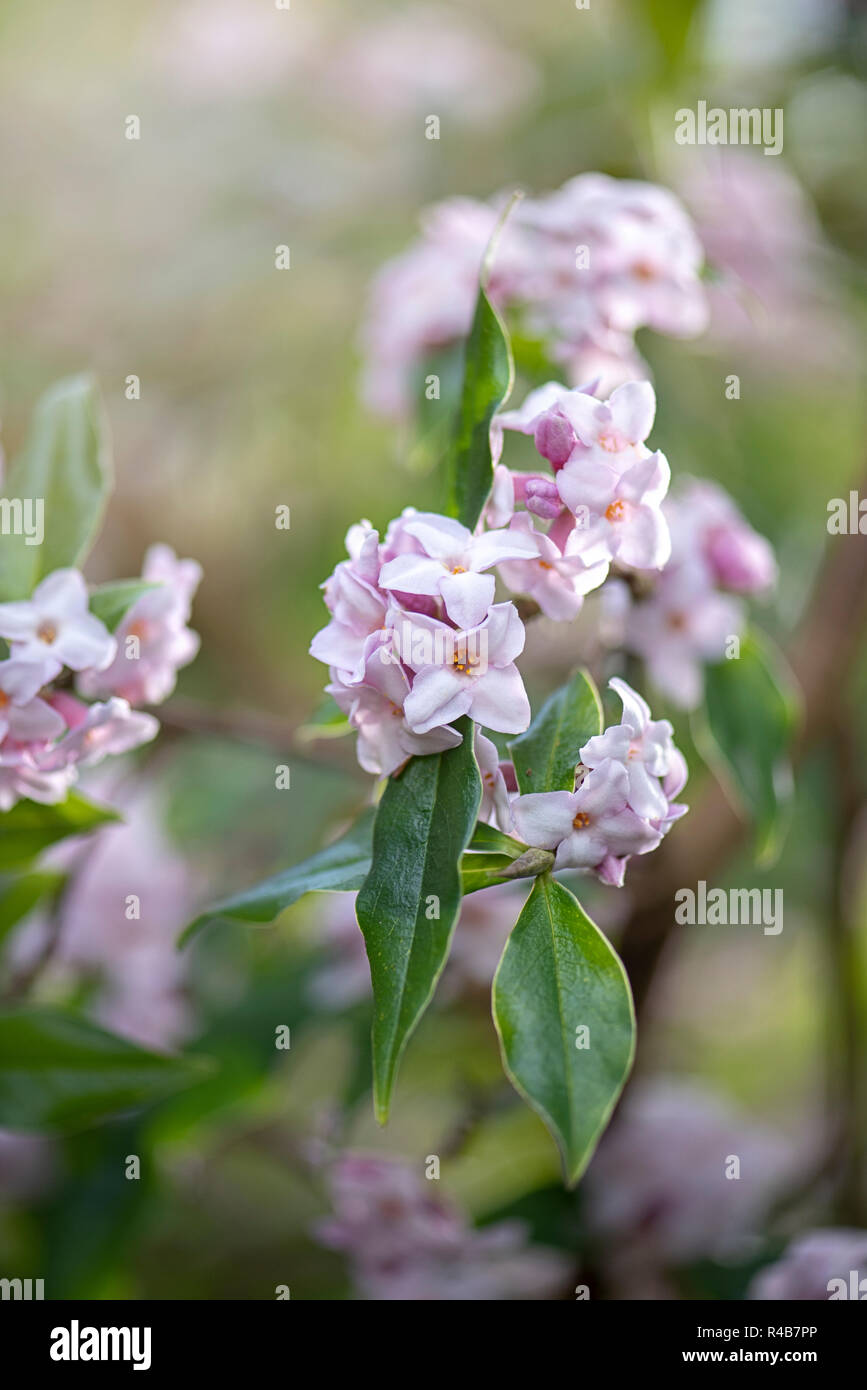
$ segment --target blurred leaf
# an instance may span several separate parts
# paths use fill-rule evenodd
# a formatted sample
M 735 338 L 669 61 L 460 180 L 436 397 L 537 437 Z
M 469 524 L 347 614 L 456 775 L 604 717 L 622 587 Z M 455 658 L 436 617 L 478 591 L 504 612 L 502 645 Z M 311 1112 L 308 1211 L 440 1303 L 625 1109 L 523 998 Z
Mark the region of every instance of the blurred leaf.
M 505 326 L 482 288 L 479 294 L 472 326 L 466 346 L 464 378 L 455 434 L 449 458 L 448 503 L 447 512 L 471 529 L 475 527 L 491 489 L 493 480 L 493 467 L 490 443 L 491 419 L 509 396 L 513 381 L 513 364 Z
M 493 983 L 493 1012 L 507 1074 L 518 1091 L 540 1115 L 560 1145 L 568 1184 L 574 1184 L 583 1172 L 608 1121 L 633 1061 L 635 1025 L 631 994 L 624 968 L 609 943 L 566 888 L 547 876 L 538 879 L 504 949 Z M 582 1028 L 587 1028 L 586 1047 L 579 1046 Z
M 58 568 L 82 564 L 99 529 L 112 482 L 110 455 L 101 405 L 94 382 L 88 375 L 62 380 L 39 400 L 24 453 L 10 468 L 4 489 L 8 498 L 41 499 L 44 503 L 44 538 L 41 545 L 25 545 L 25 536 L 4 537 L 0 553 L 0 600 L 27 598 L 41 579 Z
M 295 732 L 295 738 L 301 742 L 308 742 L 323 738 L 341 737 L 352 732 L 352 727 L 347 717 L 331 695 L 326 695 L 306 721 Z
M 314 891 L 352 891 L 361 887 L 370 869 L 374 813 L 372 808 L 364 811 L 350 829 L 338 840 L 310 858 L 244 891 L 212 905 L 189 925 L 180 939 L 180 944 L 185 944 L 206 925 L 218 919 L 225 918 L 251 924 L 269 923 L 306 893 Z
M 43 871 L 14 877 L 0 877 L 0 942 L 22 920 L 32 911 L 42 898 L 56 895 L 66 881 L 66 877 L 63 873 Z
M 587 672 L 579 669 L 569 682 L 551 696 L 533 720 L 528 730 L 508 745 L 514 764 L 520 793 L 573 790 L 575 767 L 579 760 L 579 750 L 591 736 L 601 733 L 603 724 L 603 712 L 597 688 Z
M 444 753 L 413 758 L 399 777 L 390 779 L 378 807 L 374 830 L 372 867 L 356 901 L 357 917 L 366 940 L 374 994 L 373 1053 L 375 1113 L 382 1124 L 386 1121 L 399 1060 L 409 1038 L 426 1009 L 446 960 L 461 901 L 460 859 L 473 833 L 481 796 L 481 781 L 473 750 L 472 723 L 465 718 L 455 724 L 465 734 L 461 745 Z
M 0 1125 L 16 1129 L 48 1131 L 83 1129 L 111 1115 L 137 1109 L 201 1078 L 208 1063 L 202 1058 L 177 1058 L 149 1052 L 71 1013 L 47 1008 L 23 1008 L 0 1013 Z
M 112 582 L 98 587 L 91 591 L 89 605 L 91 611 L 111 632 L 115 629 L 138 598 L 161 585 L 140 579 L 127 579 Z
M 769 639 L 754 629 L 741 642 L 739 656 L 705 668 L 705 717 L 698 715 L 694 720 L 696 742 L 736 806 L 755 826 L 757 861 L 766 867 L 778 857 L 787 832 L 794 787 L 789 751 L 799 718 L 799 697 L 795 681 L 782 656 Z
M 64 802 L 53 805 L 43 805 L 27 800 L 20 801 L 9 811 L 0 814 L 0 871 L 18 868 L 26 864 L 51 845 L 65 838 L 86 833 L 121 819 L 113 810 L 92 803 L 73 791 Z
M 89 1299 L 110 1297 L 106 1285 L 116 1271 L 129 1268 L 131 1242 L 144 1226 L 156 1188 L 156 1163 L 138 1123 L 126 1121 L 66 1137 L 63 1156 L 64 1180 L 42 1214 L 45 1247 L 41 1268 L 45 1269 L 46 1286 L 55 1299 L 72 1298 Z M 139 1178 L 127 1178 L 127 1159 L 135 1155 L 142 1161 Z

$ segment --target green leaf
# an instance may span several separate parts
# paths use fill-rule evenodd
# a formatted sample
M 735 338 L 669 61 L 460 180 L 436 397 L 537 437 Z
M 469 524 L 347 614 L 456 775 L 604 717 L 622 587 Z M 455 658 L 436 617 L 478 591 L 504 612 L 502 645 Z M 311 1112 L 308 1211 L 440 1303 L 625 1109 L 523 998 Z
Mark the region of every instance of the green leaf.
M 622 964 L 608 942 L 568 890 L 547 875 L 537 880 L 506 946 L 493 983 L 493 1013 L 506 1071 L 514 1086 L 546 1123 L 561 1149 L 567 1182 L 573 1185 L 582 1174 L 605 1127 L 631 1067 L 634 1053 L 635 1020 L 630 989 Z
M 799 721 L 800 701 L 795 681 L 781 654 L 764 635 L 753 629 L 740 643 L 740 656 L 705 668 L 705 718 L 698 716 L 693 723 L 696 742 L 736 806 L 754 825 L 757 862 L 769 866 L 780 853 L 788 827 L 794 786 L 789 751 Z
M 66 874 L 44 871 L 0 879 L 0 942 L 21 921 L 30 913 L 43 898 L 56 895 L 66 882 Z
M 62 381 L 43 396 L 38 403 L 24 453 L 10 468 L 4 490 L 7 498 L 42 500 L 44 507 L 44 537 L 41 545 L 27 545 L 25 535 L 5 536 L 0 551 L 0 601 L 27 597 L 42 578 L 60 567 L 81 565 L 98 532 L 112 481 L 110 456 L 101 406 L 94 382 L 86 375 Z
M 249 924 L 269 923 L 309 891 L 352 891 L 360 888 L 370 871 L 374 814 L 373 809 L 367 809 L 344 835 L 321 851 L 304 861 L 242 892 L 217 902 L 208 908 L 188 926 L 180 939 L 180 944 L 185 944 L 205 926 L 220 919 L 230 919 Z
M 25 865 L 52 844 L 71 836 L 87 833 L 104 825 L 118 821 L 120 817 L 112 810 L 92 803 L 73 792 L 62 802 L 55 805 L 41 805 L 28 800 L 19 801 L 10 811 L 0 814 L 0 871 L 7 871 Z
M 594 682 L 586 671 L 579 669 L 568 682 L 551 696 L 536 716 L 527 731 L 512 741 L 509 746 L 520 792 L 524 794 L 557 790 L 573 791 L 575 768 L 579 760 L 579 751 L 589 738 L 602 732 L 603 714 L 599 694 Z
M 386 1121 L 399 1061 L 409 1038 L 426 1009 L 446 961 L 461 899 L 460 859 L 473 833 L 481 797 L 481 781 L 473 750 L 473 727 L 465 717 L 455 724 L 464 735 L 461 745 L 444 753 L 413 758 L 399 777 L 391 779 L 380 801 L 374 828 L 372 867 L 356 901 L 357 917 L 366 940 L 374 995 L 373 1054 L 375 1108 L 380 1124 Z
M 490 443 L 490 427 L 493 416 L 508 398 L 513 385 L 514 371 L 507 332 L 501 319 L 481 288 L 465 353 L 464 379 L 454 439 L 449 457 L 448 514 L 457 518 L 470 529 L 475 527 L 491 489 L 493 481 L 493 466 Z
M 85 1128 L 113 1114 L 135 1110 L 201 1078 L 208 1063 L 201 1058 L 177 1058 L 152 1053 L 107 1032 L 73 1013 L 46 1008 L 24 1008 L 0 1013 L 0 1125 L 15 1129 L 56 1131 Z
M 484 822 L 478 822 L 468 848 L 472 851 L 486 851 L 497 854 L 503 854 L 513 859 L 524 853 L 527 848 L 523 843 Z
M 138 579 L 126 579 L 105 584 L 91 591 L 89 604 L 90 610 L 110 631 L 114 631 L 136 600 L 145 593 L 162 586 L 156 583 Z

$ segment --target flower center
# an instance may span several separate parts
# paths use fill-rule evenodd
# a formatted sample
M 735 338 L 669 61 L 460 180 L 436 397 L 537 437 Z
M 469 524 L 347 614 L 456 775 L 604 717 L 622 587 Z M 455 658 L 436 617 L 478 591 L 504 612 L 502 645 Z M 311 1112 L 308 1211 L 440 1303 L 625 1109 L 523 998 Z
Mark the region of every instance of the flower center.
M 636 278 L 641 281 L 648 282 L 657 278 L 657 272 L 653 266 L 645 262 L 638 262 L 633 267 L 633 273 Z
M 10 703 L 9 697 L 5 691 L 0 690 L 0 710 L 5 709 Z
M 452 574 L 457 575 L 462 574 L 467 572 L 465 566 L 457 565 L 452 568 Z
M 616 523 L 622 521 L 625 509 L 624 502 L 620 499 L 615 499 L 607 508 L 605 512 L 605 516 L 608 521 L 612 523 Z
M 668 625 L 671 630 L 676 631 L 683 631 L 687 625 L 686 615 L 680 612 L 672 612 L 668 618 Z
M 456 653 L 453 658 L 452 664 L 455 671 L 460 674 L 469 675 L 475 675 L 479 663 L 477 658 L 472 658 L 462 653 Z
M 577 830 L 582 830 L 587 828 L 590 824 L 590 816 L 586 813 L 580 810 L 575 816 L 572 823 L 574 828 Z
M 40 624 L 37 630 L 37 638 L 47 645 L 51 644 L 56 640 L 57 634 L 57 628 L 50 620 L 46 620 Z
M 537 563 L 539 567 L 544 570 L 551 570 L 554 568 L 550 563 L 540 559 Z

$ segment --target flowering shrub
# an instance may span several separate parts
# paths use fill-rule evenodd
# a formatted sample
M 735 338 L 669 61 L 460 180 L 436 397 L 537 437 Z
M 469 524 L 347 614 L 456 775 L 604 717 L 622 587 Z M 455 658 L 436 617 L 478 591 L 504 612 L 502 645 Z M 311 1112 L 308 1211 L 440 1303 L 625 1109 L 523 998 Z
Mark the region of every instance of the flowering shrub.
M 686 706 L 699 702 L 705 671 L 714 675 L 705 731 L 749 791 L 767 854 L 774 848 L 792 706 L 757 638 L 744 637 L 743 597 L 773 582 L 774 555 L 719 488 L 693 483 L 669 500 L 670 469 L 665 454 L 651 446 L 657 398 L 631 342 L 639 325 L 686 335 L 704 324 L 700 247 L 683 209 L 664 190 L 587 175 L 513 213 L 476 277 L 498 210 L 464 200 L 447 204 L 430 217 L 423 245 L 383 273 L 368 328 L 369 371 L 380 405 L 403 406 L 405 385 L 428 350 L 466 334 L 463 380 L 445 469 L 443 510 L 434 514 L 407 507 L 380 532 L 366 519 L 349 527 L 345 557 L 322 586 L 330 620 L 313 638 L 310 654 L 329 668 L 327 690 L 345 732 L 356 732 L 358 763 L 385 784 L 375 806 L 342 839 L 304 864 L 208 910 L 194 927 L 216 916 L 263 921 L 311 889 L 354 891 L 373 985 L 373 1084 L 376 1115 L 386 1121 L 401 1057 L 446 967 L 463 896 L 529 878 L 533 886 L 506 941 L 493 981 L 493 1014 L 506 1073 L 522 1096 L 539 1112 L 560 1146 L 569 1183 L 583 1173 L 626 1079 L 635 1047 L 630 987 L 618 955 L 558 875 L 575 871 L 620 888 L 633 858 L 654 852 L 688 808 L 679 801 L 688 770 L 668 719 L 655 719 L 645 698 L 620 674 L 608 683 L 623 709 L 606 724 L 594 677 L 583 667 L 533 715 L 521 668 L 526 622 L 537 613 L 567 626 L 596 590 L 612 590 L 621 621 L 621 650 L 642 654 L 656 686 Z M 495 305 L 515 307 L 580 386 L 549 380 L 505 410 L 514 375 L 509 336 Z M 510 468 L 507 436 L 532 439 L 539 462 L 531 471 Z M 763 711 L 765 732 L 744 745 L 744 689 Z M 600 350 L 618 364 L 613 390 L 600 381 Z M 569 261 L 579 236 L 590 247 L 589 274 Z M 712 665 L 737 654 L 732 677 Z M 351 972 L 331 980 L 338 991 L 350 988 Z

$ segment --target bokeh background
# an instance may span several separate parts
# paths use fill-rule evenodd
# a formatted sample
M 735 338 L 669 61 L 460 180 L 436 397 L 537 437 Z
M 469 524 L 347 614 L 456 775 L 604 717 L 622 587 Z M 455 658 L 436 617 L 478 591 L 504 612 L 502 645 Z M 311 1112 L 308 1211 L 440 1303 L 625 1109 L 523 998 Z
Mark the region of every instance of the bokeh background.
M 0 403 L 5 451 L 15 453 L 37 396 L 55 379 L 87 368 L 98 375 L 112 429 L 119 486 L 88 577 L 136 574 L 148 543 L 163 539 L 205 567 L 193 618 L 203 649 L 167 708 L 164 738 L 127 778 L 150 824 L 113 851 L 121 872 L 166 883 L 166 931 L 183 926 L 199 905 L 312 852 L 370 793 L 347 742 L 301 741 L 294 732 L 317 704 L 323 673 L 306 648 L 325 618 L 318 585 L 340 557 L 346 527 L 362 515 L 380 526 L 407 504 L 438 507 L 437 475 L 418 471 L 407 430 L 373 418 L 358 398 L 359 330 L 370 276 L 414 237 L 421 208 L 451 193 L 482 197 L 516 186 L 541 194 L 586 169 L 658 181 L 680 193 L 697 219 L 712 262 L 740 272 L 743 293 L 715 288 L 713 328 L 697 343 L 640 335 L 660 399 L 656 431 L 675 472 L 715 477 L 777 548 L 781 583 L 758 618 L 783 644 L 798 624 L 827 544 L 827 501 L 858 485 L 864 450 L 867 19 L 862 4 L 812 0 L 756 6 L 748 0 L 614 0 L 579 11 L 570 0 L 374 3 L 327 0 L 153 0 L 149 5 L 8 1 L 0 6 L 0 148 L 5 214 L 0 223 Z M 46 1278 L 49 1297 L 270 1298 L 281 1284 L 299 1298 L 360 1298 L 351 1263 L 316 1240 L 314 1224 L 329 1212 L 328 1157 L 345 1149 L 400 1156 L 420 1170 L 427 1154 L 442 1155 L 442 1187 L 474 1224 L 521 1218 L 528 1243 L 563 1251 L 562 1297 L 583 1277 L 605 1297 L 742 1297 L 754 1269 L 798 1230 L 817 1224 L 867 1225 L 863 1185 L 826 1193 L 822 1154 L 838 1092 L 838 1009 L 827 920 L 840 885 L 838 767 L 821 747 L 802 765 L 792 830 L 781 863 L 764 873 L 735 858 L 720 881 L 785 889 L 785 931 L 772 938 L 752 928 L 682 929 L 661 970 L 642 1027 L 635 1095 L 650 1095 L 644 1130 L 609 1164 L 621 1205 L 612 1212 L 603 1176 L 566 1195 L 548 1134 L 503 1083 L 483 977 L 447 992 L 411 1044 L 388 1131 L 375 1130 L 366 1087 L 366 1006 L 351 978 L 355 949 L 334 902 L 303 903 L 264 932 L 215 927 L 184 960 L 177 1036 L 224 1063 L 218 1077 L 146 1116 L 58 1143 L 0 1147 L 0 1272 Z M 703 1137 L 718 1124 L 738 1154 L 754 1133 L 783 1217 L 747 1216 L 741 1245 L 720 1255 L 712 1185 L 697 1178 L 677 1235 L 659 1240 L 659 1210 L 701 1174 Z M 674 143 L 675 110 L 697 103 L 784 108 L 785 152 L 695 150 Z M 866 1013 L 863 854 L 849 854 L 846 893 L 854 925 L 855 1012 Z M 534 647 L 531 692 L 549 690 L 577 658 L 565 629 Z M 848 687 L 855 764 L 863 753 L 865 669 L 857 662 Z M 600 888 L 587 901 L 616 941 L 629 896 Z M 493 895 L 491 940 L 513 907 Z M 127 1153 L 145 1155 L 140 1182 L 123 1177 Z M 291 765 L 291 791 L 274 790 L 274 766 Z M 275 1025 L 292 1027 L 291 1050 L 274 1051 Z M 727 374 L 741 376 L 741 400 L 725 400 Z M 291 507 L 291 531 L 273 527 L 277 505 Z M 276 246 L 290 246 L 291 270 L 275 270 Z M 441 139 L 424 139 L 428 114 L 441 117 Z M 124 138 L 127 116 L 140 117 L 141 139 Z M 124 395 L 129 374 L 141 378 L 140 400 Z M 864 1114 L 849 1114 L 850 1131 L 864 1139 Z M 85 911 L 104 912 L 96 884 Z

